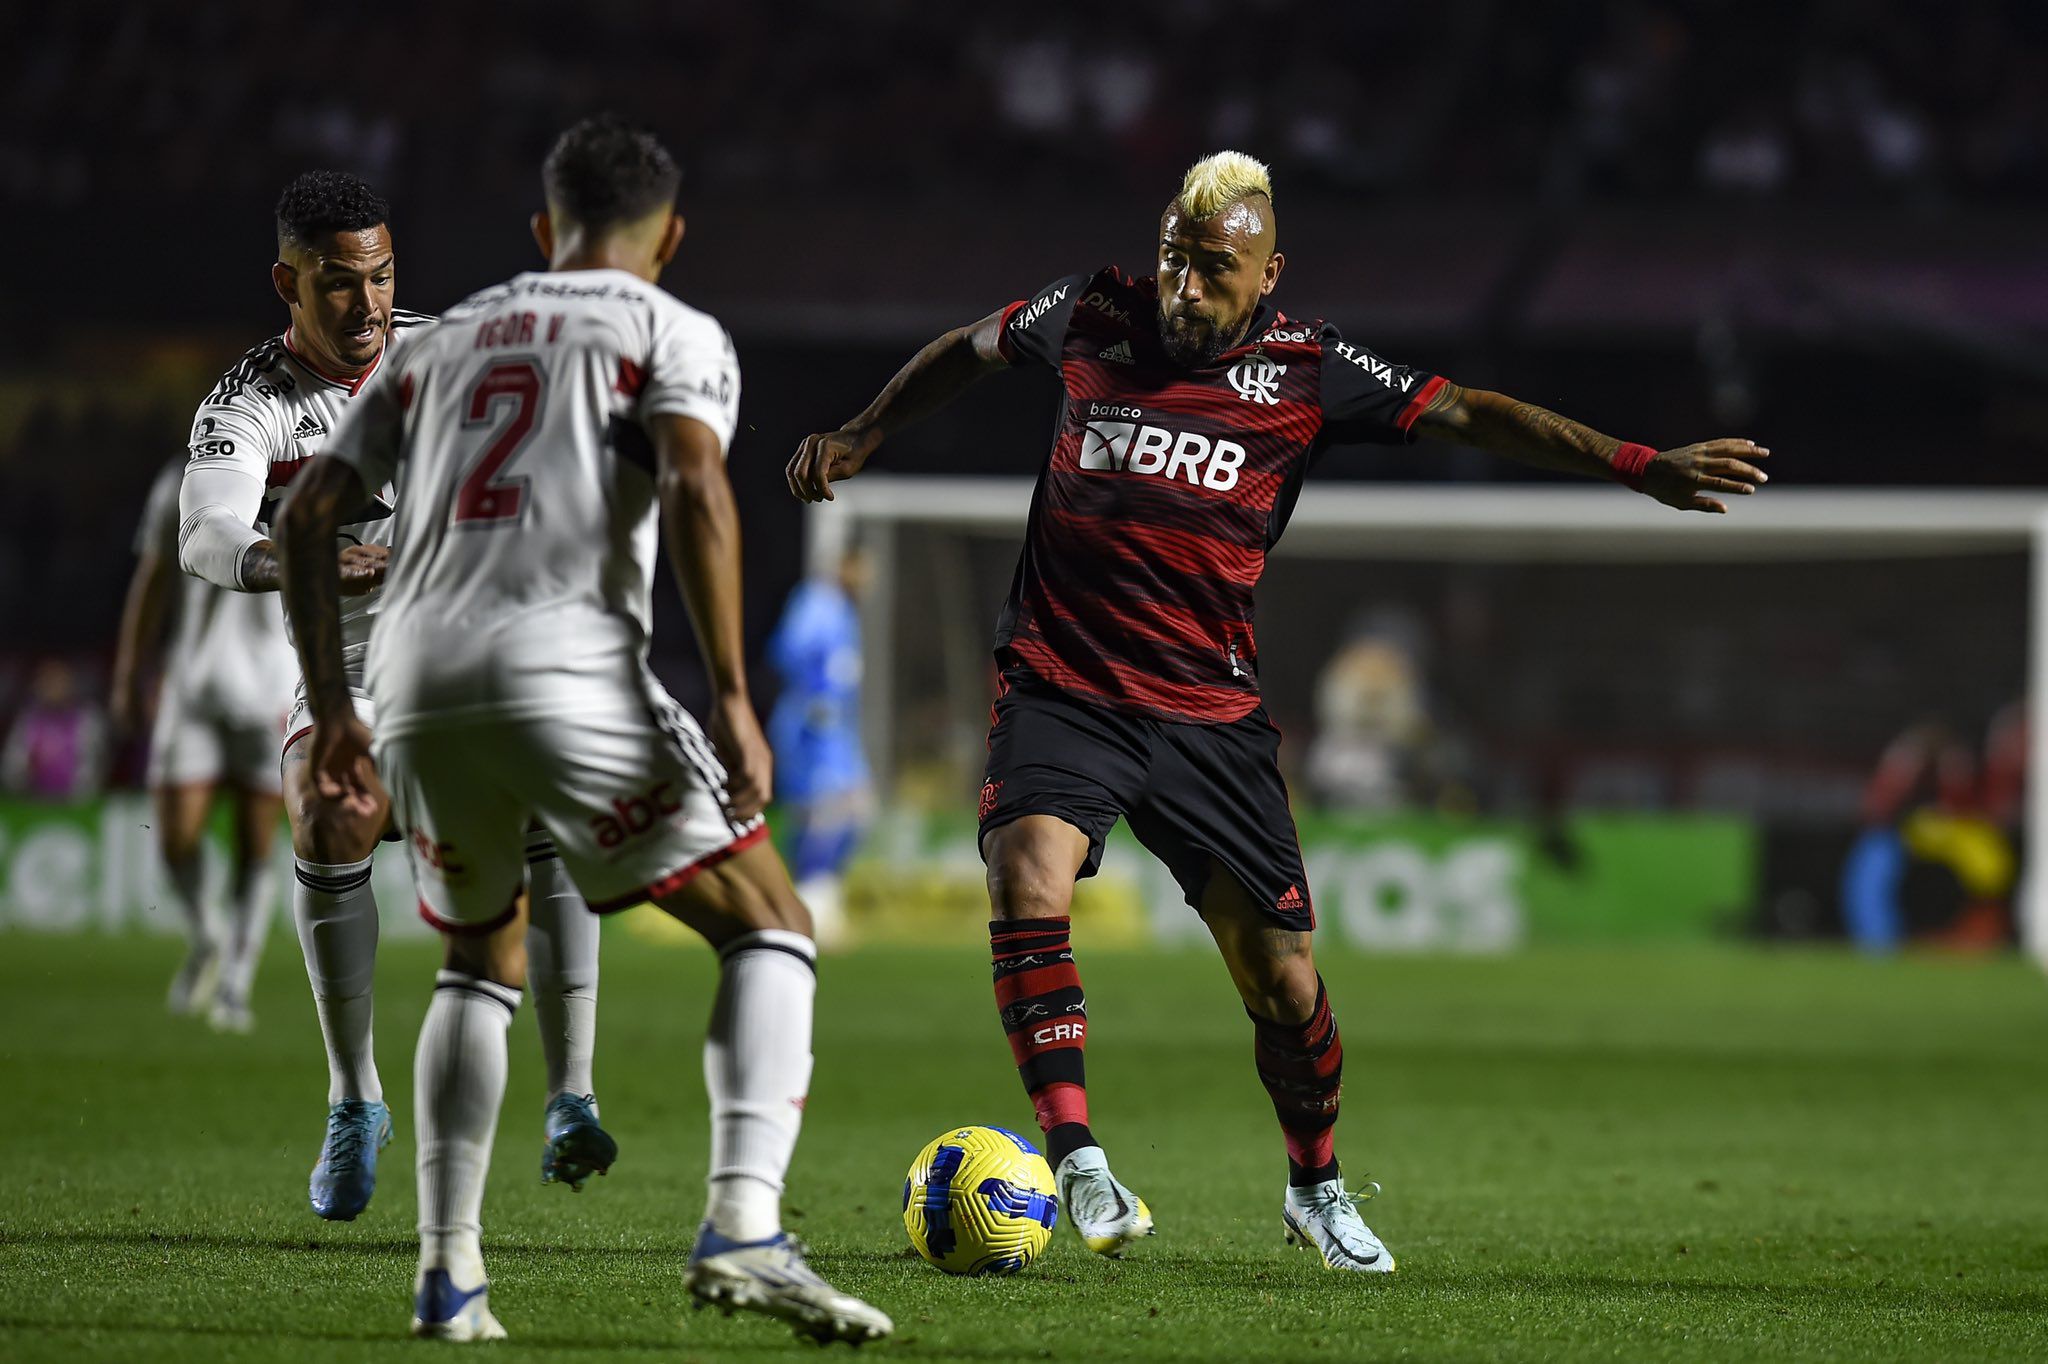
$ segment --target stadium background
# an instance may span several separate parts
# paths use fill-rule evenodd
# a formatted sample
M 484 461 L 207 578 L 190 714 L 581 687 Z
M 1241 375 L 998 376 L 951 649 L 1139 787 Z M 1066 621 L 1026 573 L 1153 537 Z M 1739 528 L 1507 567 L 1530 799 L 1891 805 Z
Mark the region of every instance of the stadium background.
M 235 355 L 277 329 L 268 210 L 283 179 L 312 164 L 361 170 L 394 201 L 403 306 L 432 311 L 529 263 L 535 165 L 553 130 L 597 102 L 661 127 L 684 154 L 690 237 L 668 286 L 724 319 L 743 348 L 747 402 L 731 465 L 746 514 L 749 638 L 758 647 L 803 568 L 801 510 L 782 492 L 779 469 L 800 435 L 849 416 L 919 342 L 1073 269 L 1148 258 L 1150 222 L 1180 166 L 1215 144 L 1252 146 L 1275 161 L 1291 265 L 1279 301 L 1325 314 L 1387 353 L 1657 443 L 1739 431 L 1774 446 L 1779 487 L 2033 485 L 2048 445 L 2048 294 L 2037 247 L 2048 218 L 2048 20 L 2028 4 L 1607 4 L 1330 7 L 1274 2 L 961 13 L 936 26 L 918 5 L 589 6 L 559 32 L 540 5 L 364 6 L 330 15 L 89 3 L 20 11 L 4 21 L 0 187 L 16 261 L 0 330 L 0 721 L 26 706 L 41 662 L 61 659 L 87 707 L 102 697 L 133 527 L 152 471 L 179 450 L 195 398 Z M 1399 837 L 1437 864 L 1471 834 L 1516 866 L 1515 900 L 1611 901 L 1609 910 L 1536 928 L 1827 935 L 1843 930 L 1837 883 L 1855 839 L 1924 811 L 1972 820 L 2009 865 L 2017 830 L 2027 571 L 2020 553 L 1678 565 L 1381 562 L 1363 542 L 1339 581 L 1282 559 L 1261 597 L 1264 677 L 1314 842 L 1353 847 Z M 892 858 L 947 867 L 937 911 L 972 926 L 974 868 L 958 818 L 975 778 L 986 677 L 968 676 L 1007 577 L 1012 541 L 957 543 L 938 529 L 908 547 L 910 583 L 941 569 L 970 583 L 932 630 L 895 636 L 897 692 L 868 699 L 925 742 L 882 754 L 884 808 L 938 823 L 884 828 Z M 113 833 L 21 854 L 55 812 L 8 806 L 17 877 L 0 881 L 0 924 L 110 923 L 148 899 L 148 867 Z M 1028 474 L 1042 455 L 1050 386 L 1024 378 L 989 384 L 889 447 L 894 473 Z M 2014 876 L 1918 855 L 1903 894 L 1911 931 L 2001 940 Z M 1532 476 L 1474 451 L 1337 451 L 1317 478 L 1513 488 Z M 1356 706 L 1393 708 L 1320 780 L 1318 687 L 1354 645 Z M 662 581 L 656 667 L 687 703 L 703 694 L 672 588 Z M 1186 75 L 1227 45 L 1258 79 L 1217 88 Z M 113 745 L 105 789 L 132 789 L 143 755 L 133 740 Z M 898 864 L 867 898 L 880 908 L 924 897 Z M 1368 940 L 1457 946 L 1460 930 L 1372 933 Z M 1705 574 L 1732 604 L 1698 609 Z M 1160 888 L 1126 884 L 1126 913 Z
M 1245 1022 L 1195 924 L 1148 861 L 1121 845 L 1080 904 L 1099 1127 L 1162 1219 L 1157 1244 L 1106 1266 L 1065 1235 L 1018 1280 L 951 1282 L 906 1255 L 895 1203 L 904 1163 L 948 1124 L 1031 1121 L 988 1001 L 971 815 L 987 700 L 986 634 L 1015 556 L 1015 531 L 925 522 L 898 531 L 865 606 L 881 817 L 847 886 L 866 944 L 824 963 L 814 1086 L 787 1209 L 832 1279 L 896 1314 L 895 1354 L 936 1360 L 2048 1358 L 2047 1070 L 2041 973 L 2010 950 L 2021 844 L 2032 565 L 2020 541 L 1816 544 L 1703 558 L 1660 550 L 1676 514 L 1590 487 L 1633 526 L 1635 551 L 1448 534 L 1439 552 L 1283 554 L 1260 595 L 1262 660 L 1326 927 L 1318 954 L 1346 1033 L 1346 1175 L 1387 1185 L 1370 1218 L 1402 1257 L 1393 1291 L 1358 1293 L 1277 1244 L 1273 1114 L 1245 1062 Z M 1188 160 L 1236 144 L 1275 163 L 1290 310 L 1322 312 L 1379 350 L 1660 445 L 1736 433 L 1772 446 L 1772 489 L 1699 535 L 1757 524 L 1774 498 L 1891 489 L 1902 508 L 2035 506 L 2048 422 L 2048 10 L 2022 0 L 1446 0 L 1433 4 L 1135 0 L 1119 5 L 380 3 L 317 7 L 74 2 L 0 9 L 0 736 L 45 687 L 97 724 L 143 495 L 217 374 L 282 323 L 267 281 L 277 189 L 308 166 L 358 169 L 393 201 L 402 307 L 430 312 L 528 265 L 538 159 L 560 126 L 599 105 L 649 120 L 682 154 L 690 235 L 666 285 L 722 318 L 740 344 L 746 393 L 731 465 L 747 533 L 748 638 L 757 655 L 819 536 L 781 485 L 795 441 L 856 411 L 916 344 L 1073 270 L 1148 260 L 1155 213 Z M 396 1359 L 413 1263 L 410 1060 L 432 966 L 399 858 L 381 857 L 378 1045 L 399 1128 L 373 1209 L 354 1225 L 316 1223 L 302 1201 L 320 1106 L 318 1044 L 290 927 L 275 926 L 246 1038 L 163 1017 L 177 928 L 160 899 L 132 737 L 65 797 L 0 796 L 0 1354 L 11 1360 Z M 687 1358 L 767 1358 L 784 1338 L 753 1321 L 675 1320 L 705 1158 L 693 1031 L 715 967 L 708 954 L 652 950 L 642 921 L 608 927 L 596 1067 L 622 1165 L 580 1198 L 534 1182 L 535 1029 L 519 1022 L 487 1217 L 501 1360 L 680 1349 Z M 1053 395 L 1040 376 L 1006 376 L 889 446 L 890 476 L 965 475 L 998 505 L 1042 457 Z M 1476 451 L 1335 451 L 1308 491 L 1515 499 L 1553 491 Z M 686 703 L 704 696 L 682 611 L 660 578 L 655 667 Z M 1887 912 L 1853 925 L 1843 886 L 1894 850 L 1902 864 Z

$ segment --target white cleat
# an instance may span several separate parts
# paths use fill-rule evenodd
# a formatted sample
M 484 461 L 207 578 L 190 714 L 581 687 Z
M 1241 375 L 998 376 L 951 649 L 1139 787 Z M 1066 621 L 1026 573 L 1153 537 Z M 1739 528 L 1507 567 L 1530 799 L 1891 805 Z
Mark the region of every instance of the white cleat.
M 1088 1145 L 1071 1153 L 1060 1163 L 1055 1177 L 1062 1210 L 1091 1252 L 1120 1259 L 1131 1242 L 1157 1233 L 1146 1203 L 1113 1177 L 1101 1147 Z
M 686 1285 L 698 1307 L 719 1306 L 729 1314 L 737 1310 L 757 1312 L 787 1321 L 797 1332 L 823 1344 L 842 1340 L 855 1346 L 890 1335 L 894 1324 L 886 1314 L 859 1299 L 835 1289 L 806 1264 L 803 1245 L 785 1231 L 760 1241 L 738 1242 L 723 1236 L 706 1223 L 701 1229 L 686 1271 Z
M 1328 1269 L 1365 1273 L 1394 1273 L 1396 1260 L 1363 1220 L 1356 1205 L 1377 1195 L 1380 1186 L 1372 1184 L 1358 1194 L 1347 1193 L 1340 1178 L 1304 1188 L 1288 1187 L 1282 1206 L 1286 1243 L 1317 1251 Z
M 231 997 L 223 991 L 215 997 L 208 1011 L 208 1023 L 214 1031 L 226 1034 L 247 1035 L 253 1031 L 255 1020 L 246 1000 Z
M 210 942 L 199 940 L 193 942 L 167 993 L 167 1009 L 175 1016 L 192 1016 L 205 1014 L 214 998 L 220 980 L 222 960 L 218 947 Z
M 457 1289 L 447 1269 L 423 1271 L 416 1289 L 415 1310 L 411 1330 L 414 1337 L 457 1342 L 504 1340 L 508 1334 L 489 1309 L 487 1280 L 470 1290 Z

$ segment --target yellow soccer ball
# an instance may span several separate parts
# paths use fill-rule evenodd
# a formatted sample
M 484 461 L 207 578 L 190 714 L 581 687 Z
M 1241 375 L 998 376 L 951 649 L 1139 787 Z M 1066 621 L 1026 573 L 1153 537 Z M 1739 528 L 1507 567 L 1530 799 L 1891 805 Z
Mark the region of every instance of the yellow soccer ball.
M 1024 1269 L 1047 1247 L 1058 1218 L 1058 1200 L 1051 1169 L 1034 1145 L 1015 1133 L 997 1127 L 969 1126 L 950 1130 L 927 1145 L 916 1158 L 905 1181 L 903 1215 L 911 1244 L 926 1261 L 949 1273 L 965 1275 L 1009 1275 Z

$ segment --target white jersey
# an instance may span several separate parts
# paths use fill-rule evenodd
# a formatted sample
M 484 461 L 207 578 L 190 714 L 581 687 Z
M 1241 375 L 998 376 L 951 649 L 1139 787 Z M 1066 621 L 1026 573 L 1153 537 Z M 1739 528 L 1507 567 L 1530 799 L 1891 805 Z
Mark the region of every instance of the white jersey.
M 659 539 L 654 456 L 643 422 L 676 413 L 703 422 L 726 449 L 736 428 L 740 375 L 731 341 L 715 320 L 627 271 L 525 273 L 449 309 L 438 326 L 393 358 L 353 405 L 322 450 L 354 465 L 368 488 L 396 479 L 399 509 L 382 614 L 370 652 L 367 683 L 378 705 L 380 735 L 398 734 L 426 723 L 528 718 L 649 704 L 641 691 Z
M 292 647 L 286 636 L 280 596 L 270 593 L 250 594 L 219 587 L 189 574 L 179 573 L 173 595 L 174 629 L 163 655 L 163 706 L 176 698 L 193 713 L 274 728 L 288 707 L 296 671 Z M 135 543 L 136 553 L 162 555 L 175 568 L 178 559 L 179 491 L 187 461 L 181 458 L 166 465 L 153 485 Z
M 393 310 L 385 349 L 367 374 L 349 381 L 320 374 L 294 346 L 290 330 L 251 349 L 227 372 L 197 410 L 190 438 L 187 473 L 225 471 L 246 475 L 250 481 L 234 510 L 266 533 L 295 473 L 324 446 L 348 406 L 412 341 L 432 317 Z M 378 592 L 342 599 L 344 661 L 352 679 L 360 679 L 372 626 L 380 608 Z M 392 489 L 378 484 L 367 505 L 351 513 L 339 532 L 338 545 L 391 543 Z

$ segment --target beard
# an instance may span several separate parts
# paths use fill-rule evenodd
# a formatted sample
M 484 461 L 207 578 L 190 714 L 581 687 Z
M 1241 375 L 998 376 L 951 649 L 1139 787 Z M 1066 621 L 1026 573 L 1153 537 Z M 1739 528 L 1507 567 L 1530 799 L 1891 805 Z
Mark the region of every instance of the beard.
M 1232 344 L 1233 338 L 1223 327 L 1208 319 L 1193 320 L 1183 315 L 1170 315 L 1162 311 L 1158 317 L 1158 329 L 1162 346 L 1171 361 L 1182 368 L 1193 368 L 1212 363 Z

